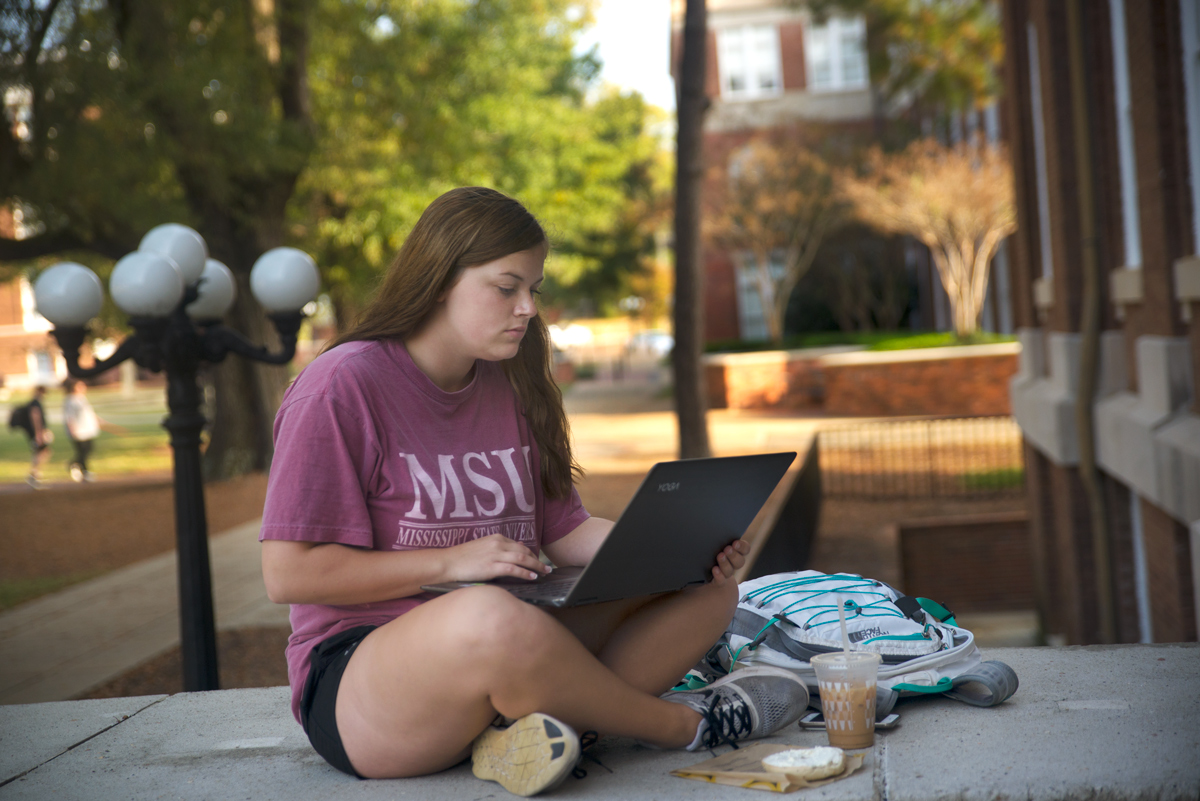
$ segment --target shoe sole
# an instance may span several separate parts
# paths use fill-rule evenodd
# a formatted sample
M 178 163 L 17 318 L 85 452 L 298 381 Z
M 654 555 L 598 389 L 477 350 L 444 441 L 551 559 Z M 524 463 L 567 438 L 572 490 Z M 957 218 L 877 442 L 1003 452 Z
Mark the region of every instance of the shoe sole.
M 570 727 L 554 718 L 539 712 L 523 717 L 504 729 L 491 727 L 477 738 L 472 747 L 472 770 L 477 778 L 497 782 L 509 792 L 517 796 L 528 797 L 555 787 L 572 771 L 580 756 L 579 738 Z

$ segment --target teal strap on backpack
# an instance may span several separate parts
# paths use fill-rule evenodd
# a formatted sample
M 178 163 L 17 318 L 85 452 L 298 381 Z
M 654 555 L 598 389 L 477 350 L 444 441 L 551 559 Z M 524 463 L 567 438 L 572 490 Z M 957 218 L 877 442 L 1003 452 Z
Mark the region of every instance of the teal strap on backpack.
M 918 597 L 917 601 L 923 609 L 940 622 L 955 626 L 957 626 L 954 613 L 939 603 L 928 598 Z

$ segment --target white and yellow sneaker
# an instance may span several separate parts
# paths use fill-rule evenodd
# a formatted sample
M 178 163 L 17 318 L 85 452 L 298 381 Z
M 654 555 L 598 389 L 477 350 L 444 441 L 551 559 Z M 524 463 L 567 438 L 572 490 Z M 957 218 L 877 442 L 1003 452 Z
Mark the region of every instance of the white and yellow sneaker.
M 527 797 L 551 789 L 561 783 L 577 764 L 580 756 L 580 738 L 571 727 L 552 717 L 538 712 L 521 718 L 504 728 L 491 726 L 476 739 L 472 748 L 472 766 L 474 775 L 478 778 L 497 782 L 512 794 Z

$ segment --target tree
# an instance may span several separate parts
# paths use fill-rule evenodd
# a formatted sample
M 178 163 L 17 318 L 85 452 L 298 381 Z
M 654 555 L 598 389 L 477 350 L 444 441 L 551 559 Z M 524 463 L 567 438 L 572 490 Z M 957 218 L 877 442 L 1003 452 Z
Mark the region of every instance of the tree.
M 811 266 L 823 239 L 847 219 L 847 205 L 835 190 L 833 168 L 794 131 L 754 140 L 728 162 L 715 183 L 725 191 L 714 200 L 714 213 L 710 216 L 711 236 L 725 249 L 746 259 L 751 266 L 765 316 L 770 340 L 776 344 L 783 342 L 785 315 L 793 290 Z
M 872 149 L 860 174 L 847 171 L 842 174 L 842 190 L 864 222 L 884 231 L 913 235 L 928 247 L 951 303 L 956 335 L 962 339 L 976 332 L 985 297 L 991 260 L 1000 243 L 1017 228 L 1010 161 L 1003 146 L 977 142 L 948 147 L 932 139 L 916 141 L 901 153 L 886 155 L 877 147 Z
M 707 24 L 705 0 L 687 0 L 678 83 L 675 216 L 674 220 L 675 254 L 675 345 L 672 352 L 675 397 L 681 458 L 696 458 L 710 455 L 700 360 L 700 353 L 703 340 L 701 234 L 702 126 L 708 102 L 704 87 L 706 72 Z
M 998 68 L 1003 58 L 1003 39 L 997 3 L 992 0 L 804 0 L 817 19 L 836 14 L 863 17 L 866 25 L 869 73 L 880 111 L 911 101 L 941 106 L 947 110 L 960 111 L 985 105 L 997 97 L 1000 87 Z
M 285 241 L 285 208 L 314 145 L 306 69 L 310 0 L 277 0 L 272 4 L 180 2 L 93 3 L 82 0 L 28 1 L 15 7 L 2 21 L 8 46 L 1 49 L 6 113 L 25 115 L 28 124 L 0 137 L 0 158 L 7 169 L 3 200 L 22 207 L 41 232 L 18 243 L 1 243 L 0 258 L 31 257 L 85 247 L 113 259 L 135 248 L 141 234 L 155 223 L 171 219 L 190 223 L 204 235 L 212 256 L 225 262 L 239 278 L 239 298 L 229 316 L 234 326 L 261 342 L 273 333 L 249 291 L 248 272 L 256 256 Z M 213 371 L 217 394 L 213 432 L 207 454 L 209 473 L 219 476 L 266 468 L 271 449 L 271 423 L 287 376 L 284 370 L 232 358 Z
M 584 99 L 596 60 L 573 53 L 575 35 L 590 19 L 569 0 L 268 0 L 250 3 L 231 0 L 21 0 L 0 6 L 0 94 L 10 123 L 0 135 L 0 205 L 20 209 L 34 234 L 21 240 L 0 239 L 0 262 L 88 250 L 112 260 L 135 248 L 142 233 L 161 221 L 176 220 L 194 226 L 239 279 L 239 298 L 227 321 L 256 341 L 269 341 L 274 334 L 248 288 L 248 272 L 258 254 L 278 244 L 297 244 L 314 253 L 341 318 L 349 320 L 426 204 L 447 188 L 468 183 L 488 184 L 520 197 L 544 219 L 580 279 L 602 270 L 614 241 L 630 253 L 653 247 L 628 212 L 647 158 L 656 158 L 641 128 L 641 98 Z M 263 469 L 270 462 L 272 421 L 286 378 L 285 370 L 230 358 L 213 371 L 217 405 L 205 465 L 210 478 Z

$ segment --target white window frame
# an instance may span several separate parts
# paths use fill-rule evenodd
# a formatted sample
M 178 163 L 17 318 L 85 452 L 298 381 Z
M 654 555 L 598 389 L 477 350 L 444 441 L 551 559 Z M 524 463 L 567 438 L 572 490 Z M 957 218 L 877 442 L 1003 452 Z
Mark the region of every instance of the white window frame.
M 776 24 L 765 23 L 730 26 L 717 29 L 717 60 L 721 98 L 733 100 L 747 100 L 778 96 L 783 92 L 779 32 Z M 735 86 L 735 81 L 740 81 L 741 86 Z
M 1180 0 L 1183 65 L 1188 136 L 1187 135 L 1192 205 L 1192 215 L 1194 251 L 1200 255 L 1200 0 Z
M 1140 230 L 1140 213 L 1137 183 L 1134 136 L 1133 132 L 1125 8 L 1125 0 L 1109 0 L 1112 40 L 1120 186 L 1121 190 L 1124 250 L 1124 267 L 1131 269 L 1141 268 L 1142 252 Z
M 1031 21 L 1027 28 L 1030 81 L 1030 100 L 1035 154 L 1035 165 L 1040 247 L 1041 277 L 1048 280 L 1053 277 L 1053 266 L 1051 232 L 1051 212 L 1049 200 L 1046 140 L 1037 29 Z
M 861 17 L 850 18 L 833 16 L 820 25 L 810 20 L 804 29 L 807 89 L 812 92 L 840 92 L 866 89 L 869 85 L 869 66 L 867 62 L 865 18 Z M 824 77 L 816 57 L 824 49 L 828 54 L 828 78 Z M 845 42 L 850 37 L 857 39 L 859 52 L 857 57 L 846 51 Z M 847 64 L 852 58 L 854 62 L 853 76 Z

